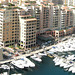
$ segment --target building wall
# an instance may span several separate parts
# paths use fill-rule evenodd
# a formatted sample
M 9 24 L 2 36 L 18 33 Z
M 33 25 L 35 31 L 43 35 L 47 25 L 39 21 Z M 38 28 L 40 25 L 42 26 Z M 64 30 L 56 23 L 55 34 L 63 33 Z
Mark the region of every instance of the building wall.
M 63 3 L 65 5 L 70 6 L 74 6 L 75 4 L 75 0 L 64 0 Z
M 73 9 L 73 27 L 75 27 L 75 9 Z
M 59 20 L 60 24 L 60 29 L 64 29 L 65 28 L 66 18 L 66 12 L 63 10 L 61 10 L 60 13 L 60 22 Z
M 51 8 L 50 12 L 51 10 L 50 15 L 50 29 L 53 30 L 51 29 L 55 29 L 59 28 L 59 21 L 58 23 L 59 19 L 59 16 L 60 18 L 59 13 L 59 6 L 53 6 L 55 5 L 51 6 L 50 10 Z
M 26 14 L 24 13 L 25 11 L 24 10 L 14 9 L 12 10 L 11 8 L 10 10 L 6 9 L 5 10 L 3 9 L 1 10 L 0 11 L 0 16 L 1 16 L 0 20 L 1 18 L 0 22 L 1 20 L 0 25 L 0 29 L 1 27 L 0 31 L 1 35 L 0 33 L 0 43 L 1 41 L 0 45 L 3 46 L 7 46 L 14 45 L 15 42 L 16 44 L 19 40 L 19 32 L 20 34 L 19 29 L 19 15 L 22 14 Z
M 19 17 L 20 21 L 20 46 L 24 48 L 30 48 L 36 45 L 36 30 L 37 20 L 34 18 L 26 18 L 31 16 L 28 15 L 26 16 L 21 16 Z
M 44 32 L 48 29 L 50 28 L 50 7 L 47 6 L 43 4 L 40 4 L 40 6 L 35 6 L 33 10 L 33 15 L 36 19 L 37 17 L 37 32 L 43 33 Z

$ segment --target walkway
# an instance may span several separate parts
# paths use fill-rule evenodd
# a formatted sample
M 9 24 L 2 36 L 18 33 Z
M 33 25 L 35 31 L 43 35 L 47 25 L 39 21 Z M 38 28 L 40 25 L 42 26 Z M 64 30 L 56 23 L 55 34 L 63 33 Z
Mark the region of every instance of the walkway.
M 0 65 L 1 64 L 7 63 L 13 61 L 22 57 L 27 57 L 37 53 L 45 51 L 42 49 L 35 51 L 28 54 L 26 54 L 19 56 L 12 58 L 14 59 L 3 60 L 5 61 L 0 61 Z M 47 46 L 45 50 L 51 49 L 50 48 L 54 45 L 48 47 Z

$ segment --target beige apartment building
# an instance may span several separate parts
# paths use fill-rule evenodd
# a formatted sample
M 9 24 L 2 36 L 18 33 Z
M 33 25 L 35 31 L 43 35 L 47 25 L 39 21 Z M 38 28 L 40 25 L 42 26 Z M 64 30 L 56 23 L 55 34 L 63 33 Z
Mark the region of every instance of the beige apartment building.
M 59 28 L 59 17 L 60 19 L 59 12 L 60 14 L 59 6 L 56 6 L 50 3 L 50 28 L 51 30 L 55 30 L 55 29 Z
M 0 9 L 0 46 L 4 46 L 2 47 L 14 45 L 17 43 L 18 44 L 23 48 L 30 48 L 36 45 L 36 26 L 37 22 L 36 18 L 34 18 L 30 15 L 24 15 L 27 14 L 23 9 Z
M 65 12 L 63 14 L 62 12 L 63 19 L 64 19 L 66 20 L 62 22 L 65 23 L 64 27 L 67 28 L 73 27 L 73 13 L 72 9 L 69 9 L 69 7 L 65 6 L 61 8 L 63 10 L 60 10 Z M 62 20 L 62 19 L 61 18 L 61 20 Z
M 33 15 L 37 20 L 37 34 L 42 33 L 49 29 L 50 29 L 50 8 L 51 7 L 47 6 L 47 2 L 45 5 L 44 3 L 36 6 L 34 6 L 33 11 Z
M 32 17 L 31 15 L 20 15 L 19 19 L 20 21 L 20 46 L 23 48 L 30 48 L 36 46 L 36 31 L 37 19 Z
M 69 6 L 75 6 L 75 0 L 63 0 L 63 4 Z
M 44 3 L 42 3 L 39 5 L 34 6 L 31 12 L 30 11 L 31 15 L 33 12 L 33 15 L 36 19 L 37 17 L 37 34 L 44 33 L 46 30 L 51 29 L 51 30 L 62 29 L 68 28 L 73 26 L 73 14 L 71 9 L 70 9 L 66 6 L 61 7 L 57 5 L 54 5 L 54 3 L 47 3 L 49 4 L 42 2 Z
M 4 46 L 2 47 L 7 46 L 14 45 L 14 43 L 18 43 L 19 39 L 20 34 L 19 36 L 20 33 L 19 30 L 20 29 L 19 22 L 19 15 L 24 14 L 26 14 L 23 12 L 26 12 L 22 9 L 0 9 L 0 46 Z

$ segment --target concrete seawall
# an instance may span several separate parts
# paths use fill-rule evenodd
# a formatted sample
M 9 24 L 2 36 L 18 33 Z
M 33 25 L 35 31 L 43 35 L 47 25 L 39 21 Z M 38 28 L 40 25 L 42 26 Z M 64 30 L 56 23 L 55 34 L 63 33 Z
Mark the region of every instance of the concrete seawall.
M 4 60 L 0 61 L 0 65 L 1 64 L 7 63 L 13 61 L 22 57 L 27 57 L 37 53 L 45 51 L 42 49 L 38 49 L 40 50 L 37 50 L 33 52 L 27 53 L 29 54 L 25 54 L 18 56 L 17 56 L 12 59 Z M 52 45 L 52 46 L 46 47 L 45 50 L 47 50 L 51 48 L 53 46 L 55 45 Z

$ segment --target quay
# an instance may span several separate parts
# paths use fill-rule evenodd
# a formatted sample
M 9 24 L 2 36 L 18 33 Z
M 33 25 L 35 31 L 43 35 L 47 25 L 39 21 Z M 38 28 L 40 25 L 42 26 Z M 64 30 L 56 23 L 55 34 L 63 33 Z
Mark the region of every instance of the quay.
M 41 49 L 37 50 L 33 52 L 27 53 L 29 54 L 25 54 L 18 56 L 17 56 L 11 59 L 12 58 L 9 59 L 0 61 L 0 65 L 1 64 L 7 63 L 13 61 L 17 59 L 20 59 L 22 57 L 27 57 L 40 52 L 43 52 L 44 50 L 45 49 Z M 53 46 L 54 46 L 53 44 L 52 46 L 46 47 L 46 49 L 45 50 L 46 51 L 52 47 Z
M 54 46 L 56 45 L 52 45 L 50 46 L 44 48 L 46 49 L 43 48 L 29 53 L 18 56 L 16 56 L 16 57 L 5 60 L 1 60 L 0 63 L 1 64 L 7 63 L 13 61 L 17 59 L 20 59 L 22 57 L 27 57 L 40 52 L 46 51 L 50 49 Z M 62 41 L 62 43 L 68 41 L 66 40 L 67 41 Z M 57 57 L 55 56 L 57 55 L 53 54 L 54 57 Z M 58 44 L 59 43 L 55 44 L 58 45 Z

